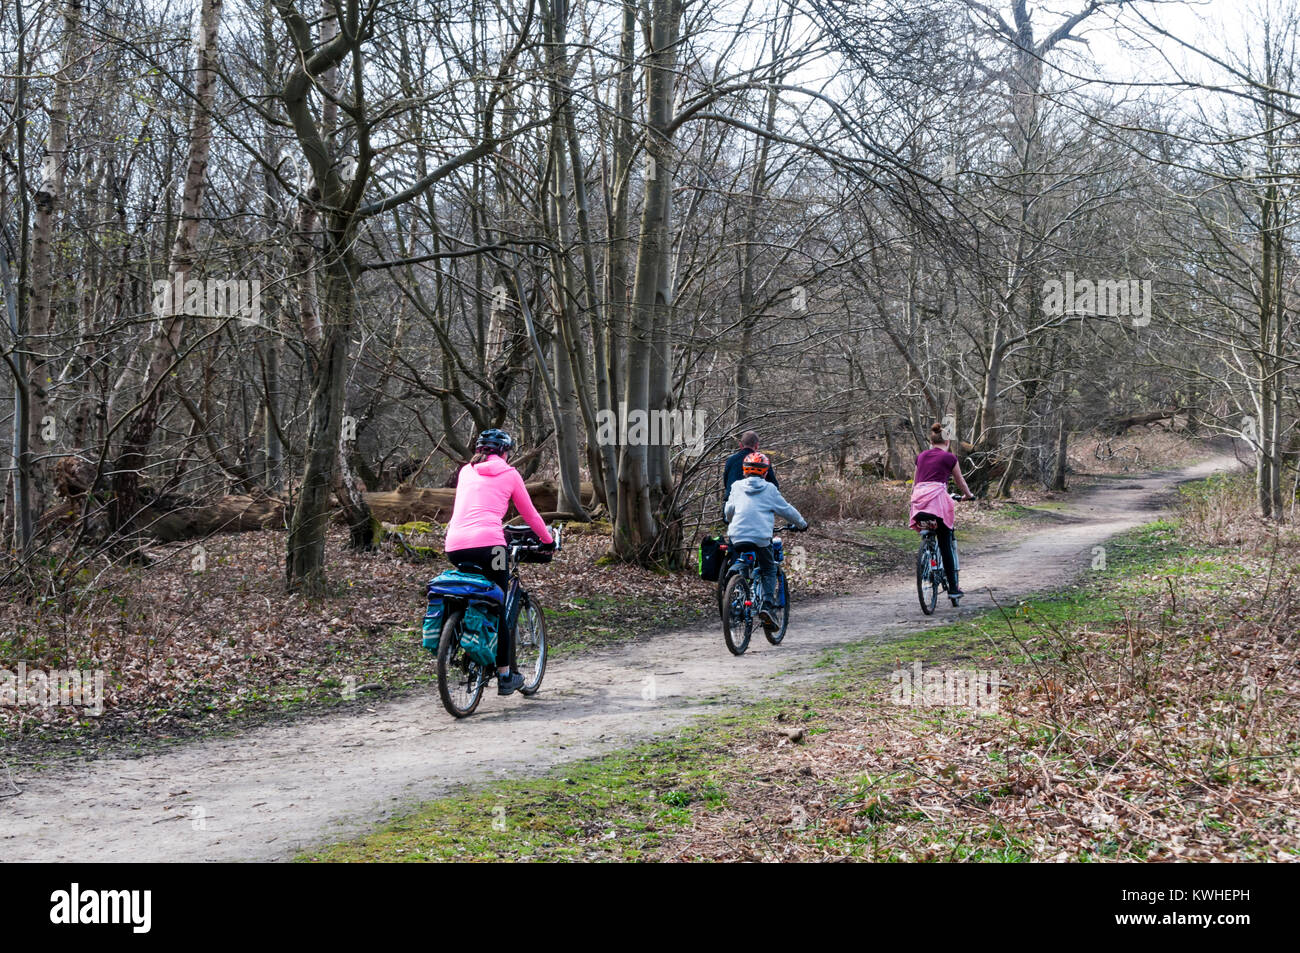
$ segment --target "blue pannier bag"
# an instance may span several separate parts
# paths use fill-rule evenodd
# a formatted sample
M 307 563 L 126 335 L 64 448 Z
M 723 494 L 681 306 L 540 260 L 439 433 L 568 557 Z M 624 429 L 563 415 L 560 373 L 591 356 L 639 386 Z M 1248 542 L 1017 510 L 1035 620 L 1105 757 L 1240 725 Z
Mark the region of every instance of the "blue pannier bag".
M 442 573 L 428 584 L 428 604 L 423 625 L 422 646 L 434 653 L 438 651 L 442 627 L 447 613 L 447 599 L 465 600 L 466 606 L 462 622 L 461 643 L 470 657 L 481 664 L 494 666 L 496 653 L 497 606 L 504 600 L 504 595 L 499 587 L 481 575 L 453 569 Z

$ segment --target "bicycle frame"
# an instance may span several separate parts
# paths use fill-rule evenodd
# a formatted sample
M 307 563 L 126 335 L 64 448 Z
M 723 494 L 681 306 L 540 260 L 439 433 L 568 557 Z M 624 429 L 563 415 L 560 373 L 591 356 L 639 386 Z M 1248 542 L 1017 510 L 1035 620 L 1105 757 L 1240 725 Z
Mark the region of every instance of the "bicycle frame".
M 921 538 L 924 544 L 928 546 L 932 545 L 935 556 L 936 565 L 931 567 L 931 571 L 940 573 L 940 581 L 943 587 L 947 591 L 946 573 L 944 573 L 944 563 L 942 549 L 939 545 L 937 530 L 921 530 Z M 954 573 L 959 572 L 959 559 L 956 533 L 954 528 L 952 532 L 952 541 L 953 569 Z
M 719 577 L 718 591 L 720 598 L 731 575 L 740 575 L 745 581 L 750 592 L 752 602 L 753 593 L 762 587 L 756 555 L 752 551 L 747 553 L 738 553 L 730 559 L 727 569 Z M 774 554 L 777 575 L 775 608 L 784 608 L 788 597 L 788 593 L 781 571 L 784 559 Z M 752 557 L 745 561 L 744 556 Z
M 504 617 L 507 634 L 513 638 L 522 601 L 523 588 L 519 574 L 519 562 L 518 558 L 520 547 L 510 546 L 509 569 L 510 575 L 504 605 Z
M 727 543 L 728 550 L 727 561 L 718 578 L 718 591 L 720 596 L 730 575 L 742 572 L 736 567 L 746 555 L 750 557 L 746 562 L 748 572 L 744 576 L 752 589 L 758 578 L 757 557 L 755 551 L 737 552 L 734 544 L 728 538 Z M 777 606 L 783 608 L 788 597 L 785 587 L 782 583 L 781 577 L 785 554 L 783 540 L 775 535 L 770 546 L 776 571 L 778 576 L 777 589 Z M 792 527 L 780 527 L 780 531 L 798 531 Z
M 747 552 L 737 553 L 728 574 L 735 574 L 740 575 L 747 585 L 751 602 L 754 587 L 757 577 L 758 567 L 757 554 L 751 550 Z
M 509 579 L 505 595 L 503 614 L 508 636 L 513 639 L 523 596 L 526 592 L 522 585 L 519 574 L 521 556 L 529 547 L 518 543 L 507 543 Z M 558 523 L 551 529 L 558 551 L 565 523 Z M 507 529 L 516 529 L 512 526 Z

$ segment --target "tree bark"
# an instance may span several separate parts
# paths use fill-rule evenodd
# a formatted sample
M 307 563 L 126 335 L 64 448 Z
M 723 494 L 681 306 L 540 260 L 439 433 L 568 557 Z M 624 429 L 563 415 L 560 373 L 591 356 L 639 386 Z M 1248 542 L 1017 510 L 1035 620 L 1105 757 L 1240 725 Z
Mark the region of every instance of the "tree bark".
M 48 503 L 52 485 L 50 461 L 58 457 L 64 438 L 53 402 L 57 323 L 54 312 L 55 258 L 54 232 L 65 196 L 70 93 L 73 81 L 72 74 L 81 26 L 82 0 L 65 0 L 59 68 L 55 75 L 41 185 L 34 196 L 30 277 L 31 297 L 26 338 L 29 354 L 26 434 L 32 456 L 29 467 L 30 505 L 38 515 Z
M 646 74 L 648 94 L 646 135 L 647 167 L 627 349 L 627 370 L 623 401 L 628 415 L 667 409 L 664 383 L 668 365 L 668 325 L 672 309 L 672 276 L 668 272 L 671 248 L 672 120 L 679 26 L 682 12 L 681 0 L 652 0 L 649 6 L 650 19 Z M 621 559 L 649 564 L 673 551 L 672 541 L 660 536 L 665 524 L 672 525 L 671 514 L 664 514 L 666 446 L 649 446 L 645 439 L 637 440 L 630 438 L 620 446 L 618 508 L 615 516 L 614 548 Z
M 212 134 L 212 113 L 216 89 L 219 27 L 223 0 L 202 0 L 198 33 L 195 46 L 195 92 L 190 124 L 189 148 L 180 219 L 172 248 L 168 276 L 169 294 L 164 295 L 158 312 L 138 412 L 124 439 L 117 459 L 112 518 L 113 527 L 120 532 L 130 532 L 138 507 L 141 475 L 147 463 L 147 451 L 157 424 L 160 407 L 170 379 L 182 359 L 181 348 L 185 327 L 184 284 L 195 260 Z
M 1066 416 L 1063 412 L 1058 423 L 1058 430 L 1055 455 L 1053 477 L 1051 485 L 1051 489 L 1055 491 L 1063 491 L 1067 489 L 1067 482 L 1066 477 L 1068 462 L 1068 430 Z

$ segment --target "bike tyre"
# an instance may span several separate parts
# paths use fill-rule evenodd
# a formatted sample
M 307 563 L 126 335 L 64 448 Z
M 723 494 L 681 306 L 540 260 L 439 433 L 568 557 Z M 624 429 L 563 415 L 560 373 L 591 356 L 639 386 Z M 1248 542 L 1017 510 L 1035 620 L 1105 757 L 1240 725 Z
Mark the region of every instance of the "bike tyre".
M 752 596 L 741 574 L 735 574 L 728 580 L 723 599 L 724 612 L 722 619 L 724 641 L 733 655 L 740 656 L 747 650 L 753 630 L 753 612 L 745 613 L 743 603 L 747 593 L 752 603 Z M 741 618 L 737 618 L 734 604 L 738 596 L 741 601 L 740 612 Z
M 437 679 L 440 698 L 445 709 L 456 718 L 464 718 L 473 713 L 481 700 L 485 686 L 490 676 L 479 664 L 466 657 L 459 640 L 463 610 L 455 610 L 447 616 L 443 627 L 437 661 Z M 460 694 L 458 687 L 463 682 L 465 686 L 464 695 Z
M 516 639 L 516 659 L 519 654 L 519 638 L 520 626 L 527 617 L 530 621 L 529 625 L 535 628 L 537 644 L 535 653 L 538 660 L 534 663 L 532 673 L 523 672 L 525 683 L 520 690 L 522 694 L 528 697 L 535 695 L 540 688 L 545 672 L 548 656 L 548 649 L 543 610 L 527 592 L 521 596 L 522 603 L 514 635 Z
M 780 626 L 776 628 L 763 627 L 765 636 L 768 642 L 773 645 L 780 645 L 784 638 L 788 627 L 790 613 L 789 598 L 789 593 L 786 576 L 783 570 L 778 570 L 778 591 L 783 594 L 783 605 L 780 611 Z
M 937 605 L 938 583 L 931 581 L 930 556 L 930 544 L 922 543 L 917 555 L 916 575 L 918 599 L 923 613 L 928 616 L 933 614 Z

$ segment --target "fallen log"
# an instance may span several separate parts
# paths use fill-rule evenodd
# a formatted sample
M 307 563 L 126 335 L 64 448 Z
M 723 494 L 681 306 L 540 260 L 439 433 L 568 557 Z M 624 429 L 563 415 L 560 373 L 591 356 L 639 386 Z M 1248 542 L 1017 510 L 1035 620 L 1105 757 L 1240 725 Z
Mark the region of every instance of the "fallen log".
M 1161 410 L 1112 418 L 1104 422 L 1101 428 L 1104 432 L 1117 436 L 1125 434 L 1129 429 L 1138 426 L 1167 421 L 1174 421 L 1180 414 L 1184 413 L 1185 408 L 1172 408 L 1168 410 Z
M 205 500 L 169 493 L 158 495 L 148 486 L 141 486 L 142 505 L 133 523 L 136 528 L 163 542 L 173 542 L 225 532 L 240 532 L 287 526 L 289 512 L 286 501 L 264 495 L 231 495 Z M 109 483 L 101 477 L 97 482 L 95 466 L 69 455 L 59 460 L 55 467 L 55 488 L 63 500 L 41 514 L 39 525 L 43 531 L 57 527 L 68 528 L 83 517 L 83 507 L 92 528 L 91 538 L 100 538 L 109 531 L 104 515 L 111 498 Z M 93 495 L 86 509 L 87 494 Z
M 283 528 L 287 525 L 286 502 L 275 498 L 240 495 L 229 495 L 208 503 L 165 508 L 166 503 L 145 506 L 136 522 L 144 531 L 164 542 L 173 542 L 217 534 Z
M 403 486 L 391 492 L 369 492 L 364 495 L 373 517 L 386 523 L 401 524 L 417 521 L 440 522 L 444 523 L 450 520 L 457 491 L 453 488 L 419 488 Z M 559 486 L 556 481 L 533 481 L 526 485 L 534 505 L 540 513 L 556 513 L 559 500 Z M 583 482 L 580 491 L 584 507 L 593 508 L 597 502 L 593 483 Z M 512 507 L 509 515 L 512 519 L 517 515 Z
M 216 534 L 286 528 L 292 513 L 287 500 L 263 495 L 228 495 L 205 501 L 170 495 L 149 499 L 147 486 L 142 494 L 146 499 L 135 525 L 160 541 L 174 542 Z M 456 492 L 455 488 L 418 488 L 403 484 L 396 490 L 363 493 L 375 521 L 398 525 L 418 521 L 445 523 L 452 517 Z M 68 522 L 77 518 L 85 494 L 100 487 L 93 487 L 94 467 L 69 456 L 60 461 L 56 473 L 58 490 L 66 500 L 42 514 L 41 526 Z M 557 516 L 561 489 L 556 481 L 546 480 L 526 483 L 534 507 L 549 520 Z M 593 483 L 583 482 L 580 489 L 583 506 L 594 511 L 598 501 Z M 518 515 L 512 506 L 507 519 L 516 519 Z M 342 509 L 335 504 L 336 519 L 341 517 Z
M 204 504 L 188 504 L 169 507 L 163 500 L 145 507 L 138 522 L 139 527 L 163 542 L 173 542 L 215 534 L 285 528 L 290 515 L 286 501 L 275 498 L 228 495 Z M 417 488 L 405 486 L 395 491 L 365 493 L 364 497 L 373 518 L 379 522 L 398 525 L 419 521 L 445 523 L 450 520 L 454 506 L 456 489 L 440 488 Z M 526 485 L 535 507 L 548 519 L 555 518 L 559 497 L 559 486 L 555 481 L 536 481 Z M 592 483 L 582 483 L 581 490 L 584 506 L 593 509 L 597 503 Z M 514 519 L 518 516 L 512 506 L 507 519 Z M 343 518 L 341 508 L 336 507 L 336 520 Z

